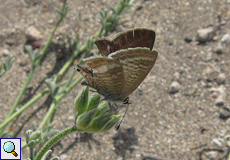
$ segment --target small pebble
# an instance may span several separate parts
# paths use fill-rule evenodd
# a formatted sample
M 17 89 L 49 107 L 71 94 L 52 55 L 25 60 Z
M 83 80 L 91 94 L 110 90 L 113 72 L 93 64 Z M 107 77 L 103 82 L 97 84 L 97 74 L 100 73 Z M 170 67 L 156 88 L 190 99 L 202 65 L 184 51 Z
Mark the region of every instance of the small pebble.
M 214 49 L 213 51 L 217 54 L 219 55 L 224 53 L 224 49 L 222 45 L 218 44 Z
M 68 120 L 74 120 L 76 118 L 73 116 L 68 116 Z
M 226 43 L 230 42 L 230 34 L 228 33 L 224 35 L 223 36 L 220 41 L 221 45 L 225 45 Z
M 200 43 L 204 43 L 208 41 L 212 40 L 215 35 L 216 29 L 216 27 L 210 26 L 209 27 L 201 29 L 200 28 L 197 32 L 196 40 L 200 42 Z
M 215 92 L 219 94 L 217 95 L 221 95 L 226 96 L 226 93 L 223 87 L 221 86 L 217 88 L 212 87 L 211 89 L 210 87 L 210 91 L 213 93 L 215 93 Z
M 213 138 L 213 144 L 214 144 L 219 147 L 223 147 L 224 144 L 224 140 L 219 138 L 220 139 L 215 138 L 214 140 Z
M 215 151 L 210 151 L 206 153 L 207 158 L 210 160 L 216 160 L 217 158 L 217 152 Z
M 175 93 L 179 91 L 180 87 L 180 85 L 177 81 L 173 81 L 170 86 L 169 89 L 169 93 Z
M 200 82 L 200 83 L 203 88 L 207 88 L 207 84 L 203 81 Z
M 173 80 L 176 81 L 180 79 L 180 73 L 179 72 L 175 72 L 173 76 Z
M 65 154 L 62 154 L 59 156 L 60 160 L 69 160 L 71 158 Z
M 223 95 L 226 95 L 226 93 L 224 89 L 222 88 L 224 87 L 219 86 L 221 87 L 219 87 L 215 90 L 219 92 L 219 94 Z
M 5 57 L 9 56 L 10 52 L 8 51 L 10 50 L 4 49 L 2 51 L 3 56 Z
M 215 105 L 218 106 L 223 106 L 224 104 L 224 97 L 221 95 L 220 95 L 216 98 L 215 103 Z
M 219 116 L 220 119 L 227 120 L 229 117 L 230 119 L 230 111 L 228 109 L 224 108 L 222 109 L 221 110 Z
M 218 92 L 214 92 L 210 95 L 214 98 L 216 98 L 220 95 L 219 94 Z
M 19 63 L 19 65 L 23 67 L 27 65 L 28 63 L 27 59 L 21 59 Z
M 188 43 L 192 42 L 192 37 L 188 35 L 186 35 L 184 39 L 186 43 L 187 42 Z
M 7 39 L 5 40 L 6 44 L 9 44 L 7 45 L 11 46 L 15 44 L 15 39 L 14 39 L 10 38 L 12 39 Z
M 25 32 L 27 41 L 34 41 L 40 39 L 42 39 L 42 35 L 41 34 L 34 26 L 31 26 L 27 28 Z
M 219 73 L 216 81 L 217 81 L 218 84 L 223 84 L 225 81 L 226 77 L 224 73 Z

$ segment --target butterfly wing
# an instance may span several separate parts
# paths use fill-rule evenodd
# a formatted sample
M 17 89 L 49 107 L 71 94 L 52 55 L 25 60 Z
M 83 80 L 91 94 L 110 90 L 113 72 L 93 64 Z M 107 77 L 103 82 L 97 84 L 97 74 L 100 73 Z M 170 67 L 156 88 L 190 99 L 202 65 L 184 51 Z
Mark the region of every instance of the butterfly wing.
M 89 86 L 97 90 L 97 92 L 105 97 L 105 99 L 112 100 L 118 100 L 115 98 L 118 98 L 121 93 L 123 86 L 124 79 L 123 68 L 120 62 L 117 61 L 111 58 L 105 57 L 91 57 L 93 58 L 89 58 L 83 59 L 83 60 L 87 66 L 91 67 L 90 68 L 78 66 L 79 71 L 85 79 L 86 81 L 85 85 Z
M 148 74 L 154 65 L 158 55 L 158 52 L 155 50 L 152 51 L 147 48 L 143 48 L 137 47 L 139 48 L 130 48 L 125 50 L 121 50 L 111 54 L 108 56 L 110 57 L 117 60 L 121 63 L 123 67 L 124 77 L 124 86 L 122 89 L 122 93 L 119 97 L 124 100 L 126 98 L 136 89 L 145 78 Z
M 94 42 L 97 46 L 99 50 L 103 56 L 107 56 L 112 53 L 122 49 L 134 48 L 139 47 L 146 47 L 151 49 L 149 50 L 152 50 L 155 40 L 155 31 L 150 29 L 144 28 L 136 28 L 134 29 L 127 30 L 124 32 L 122 32 L 118 34 L 115 38 L 111 40 L 107 38 L 104 37 L 95 39 Z

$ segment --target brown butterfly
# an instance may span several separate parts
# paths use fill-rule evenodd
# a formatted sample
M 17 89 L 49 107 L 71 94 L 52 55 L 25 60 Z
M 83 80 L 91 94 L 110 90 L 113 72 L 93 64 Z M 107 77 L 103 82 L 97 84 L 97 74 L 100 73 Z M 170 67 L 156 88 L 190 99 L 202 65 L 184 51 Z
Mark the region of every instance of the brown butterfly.
M 86 80 L 81 83 L 84 85 L 94 88 L 99 94 L 103 95 L 105 100 L 112 101 L 121 101 L 125 104 L 129 103 L 128 102 L 128 97 L 140 84 L 145 78 L 148 74 L 154 65 L 156 61 L 158 54 L 157 50 L 153 50 L 152 51 L 155 39 L 155 34 L 154 30 L 149 29 L 145 28 L 136 28 L 134 29 L 130 29 L 120 33 L 112 40 L 104 37 L 95 39 L 94 42 L 97 46 L 102 56 L 95 56 L 83 59 L 83 62 L 89 67 L 85 67 L 78 65 L 77 69 L 84 78 Z

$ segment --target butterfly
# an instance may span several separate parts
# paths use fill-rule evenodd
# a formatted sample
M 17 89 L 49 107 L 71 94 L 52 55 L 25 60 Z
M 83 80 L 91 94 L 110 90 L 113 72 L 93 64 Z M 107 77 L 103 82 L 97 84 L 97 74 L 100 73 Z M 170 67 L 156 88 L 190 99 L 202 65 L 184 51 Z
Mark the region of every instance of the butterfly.
M 128 97 L 131 93 L 135 91 L 148 74 L 153 67 L 156 61 L 158 54 L 157 50 L 153 50 L 153 46 L 155 41 L 155 31 L 151 29 L 143 28 L 133 28 L 117 34 L 117 36 L 113 39 L 109 39 L 105 37 L 95 39 L 94 42 L 97 46 L 102 56 L 94 56 L 87 58 L 83 59 L 83 61 L 87 66 L 82 66 L 78 65 L 77 70 L 85 79 L 82 84 L 93 88 L 100 94 L 108 101 L 123 102 L 124 104 L 128 104 Z

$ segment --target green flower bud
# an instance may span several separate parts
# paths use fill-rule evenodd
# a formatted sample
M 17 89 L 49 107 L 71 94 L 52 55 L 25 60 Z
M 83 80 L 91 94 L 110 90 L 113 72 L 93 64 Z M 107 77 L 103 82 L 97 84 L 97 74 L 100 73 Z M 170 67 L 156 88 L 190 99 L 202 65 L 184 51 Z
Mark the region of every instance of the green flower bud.
M 75 125 L 76 127 L 76 122 L 78 121 L 76 121 L 79 115 L 78 116 L 78 112 L 76 112 L 75 115 Z
M 78 111 L 78 115 L 80 115 L 85 111 L 87 110 L 88 102 L 89 91 L 89 87 L 85 87 L 82 91 L 83 92 L 79 93 L 75 100 L 75 107 L 77 113 Z
M 121 116 L 122 115 L 114 115 L 114 112 L 110 111 L 110 107 L 109 107 L 107 102 L 100 103 L 101 98 L 99 94 L 94 94 L 88 98 L 88 92 L 89 88 L 87 87 L 83 89 L 83 90 L 76 98 L 75 102 L 76 112 L 76 119 L 75 124 L 77 128 L 82 130 L 84 132 L 103 132 L 107 131 L 113 127 L 119 120 Z
M 100 102 L 101 97 L 98 93 L 94 93 L 96 94 L 91 95 L 89 101 L 89 103 L 87 109 L 88 110 L 92 109 L 97 107 Z
M 105 132 L 112 128 L 120 119 L 122 116 L 123 115 L 113 115 L 109 122 L 107 123 L 103 129 L 104 130 L 99 131 L 101 132 Z
M 76 121 L 76 127 L 80 129 L 84 129 L 83 130 L 87 128 L 90 124 L 97 113 L 97 109 L 95 108 L 96 109 L 92 109 L 88 111 L 87 111 L 84 113 L 78 116 L 77 120 Z
M 110 109 L 107 102 L 102 102 L 104 103 L 99 104 L 97 108 L 98 108 L 98 113 L 97 111 L 96 117 L 97 117 L 103 114 Z
M 40 143 L 43 138 L 43 133 L 40 131 L 36 131 L 32 133 L 29 138 L 29 143 L 31 141 L 35 141 L 35 142 L 34 146 Z
M 26 133 L 26 143 L 28 144 L 30 140 L 30 135 L 34 132 L 31 130 L 27 130 Z
M 30 142 L 26 145 L 30 148 L 33 148 L 35 145 L 35 141 L 33 140 L 32 141 L 28 141 Z
M 101 132 L 101 130 L 103 130 L 107 123 L 108 122 L 111 120 L 112 115 L 111 113 L 109 114 L 104 114 L 100 116 L 93 119 L 92 123 L 91 123 L 89 128 L 88 128 L 87 132 Z

